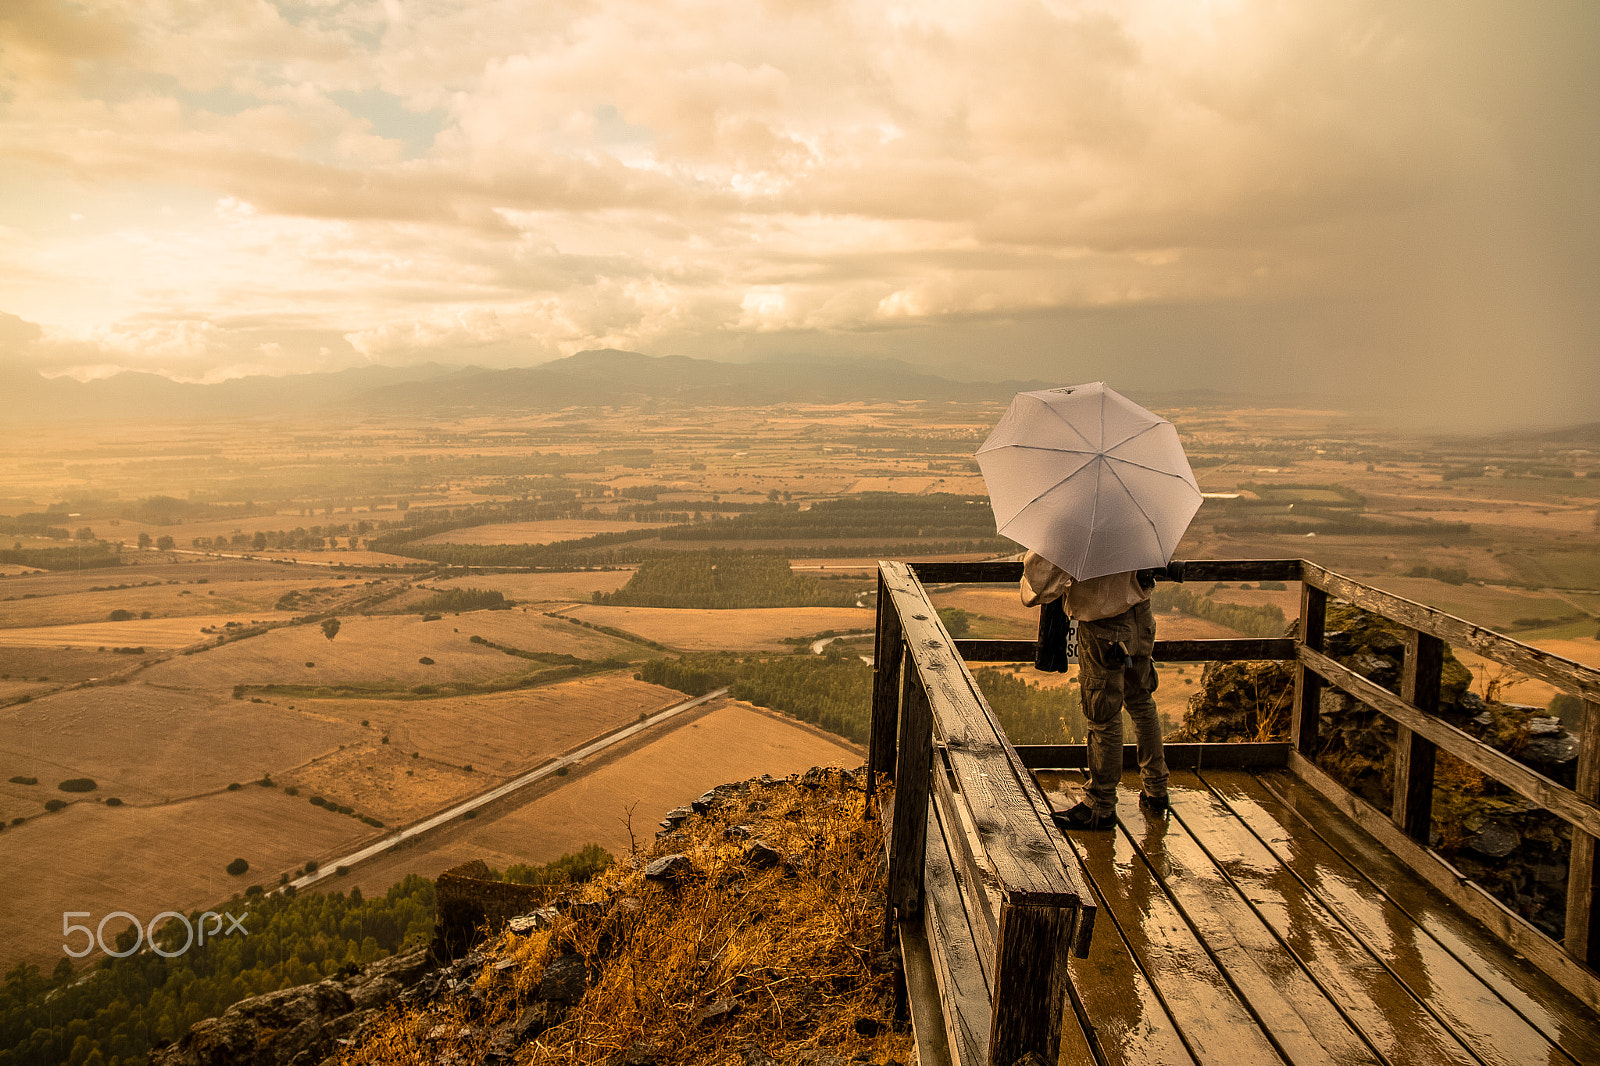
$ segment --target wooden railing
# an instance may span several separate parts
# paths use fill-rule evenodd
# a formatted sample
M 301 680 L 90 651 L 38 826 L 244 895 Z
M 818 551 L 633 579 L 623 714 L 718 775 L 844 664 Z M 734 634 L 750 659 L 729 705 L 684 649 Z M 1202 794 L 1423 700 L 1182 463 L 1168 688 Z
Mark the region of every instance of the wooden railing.
M 1281 744 L 1168 745 L 1169 765 L 1286 765 L 1534 963 L 1600 1009 L 1600 881 L 1594 856 L 1600 832 L 1600 672 L 1301 560 L 1187 561 L 1187 581 L 1297 580 L 1303 586 L 1297 638 L 1156 641 L 1156 661 L 1277 660 L 1296 663 L 1291 741 Z M 1095 903 L 1079 861 L 1049 820 L 1050 809 L 1030 771 L 1084 765 L 1082 745 L 1016 747 L 1010 744 L 964 663 L 1033 661 L 1032 640 L 953 640 L 940 622 L 923 583 L 1017 582 L 1021 563 L 884 563 L 880 566 L 868 795 L 885 774 L 895 782 L 890 821 L 886 932 L 902 939 L 914 1025 L 924 1061 L 946 1057 L 958 1066 L 1011 1066 L 1031 1052 L 1047 1064 L 1057 1061 L 1064 1024 L 1072 1023 L 1068 955 L 1087 955 L 1093 930 Z M 1428 845 L 1435 753 L 1441 748 L 1571 824 L 1573 833 L 1564 946 L 1555 942 L 1465 877 Z M 1565 788 L 1437 716 L 1444 645 L 1460 646 L 1581 697 L 1585 708 L 1576 788 Z M 1324 686 L 1333 685 L 1397 722 L 1393 810 L 1385 816 L 1317 768 L 1319 709 Z M 1403 625 L 1408 636 L 1399 692 L 1390 692 L 1325 654 L 1325 614 L 1330 595 Z

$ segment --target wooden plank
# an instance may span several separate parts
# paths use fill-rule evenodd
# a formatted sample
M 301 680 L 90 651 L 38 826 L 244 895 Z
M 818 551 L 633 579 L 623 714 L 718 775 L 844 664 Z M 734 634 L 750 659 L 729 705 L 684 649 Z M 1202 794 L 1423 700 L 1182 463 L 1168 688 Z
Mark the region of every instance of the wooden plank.
M 952 1066 L 941 1001 L 930 946 L 919 922 L 905 922 L 898 925 L 901 954 L 907 989 L 907 997 L 918 1061 L 933 1066 Z
M 1001 910 L 997 943 L 989 1066 L 1010 1066 L 1032 1052 L 1044 1063 L 1056 1063 L 1063 1052 L 1063 1035 L 1077 1049 L 1068 1061 L 1088 1062 L 1089 1049 L 1074 1014 L 1068 1027 L 1069 962 L 1073 937 L 1073 912 L 1068 908 L 1004 904 Z
M 1090 878 L 1104 916 L 1117 932 L 1116 940 L 1102 936 L 1090 961 L 1072 964 L 1076 989 L 1097 1029 L 1096 1045 L 1106 1050 L 1108 1063 L 1125 1054 L 1131 1062 L 1182 1063 L 1182 1056 L 1161 1057 L 1178 1040 L 1193 1060 L 1203 1066 L 1282 1066 L 1283 1061 L 1152 874 L 1135 852 L 1130 837 L 1122 833 L 1085 833 L 1071 840 Z M 1137 973 L 1120 966 L 1110 972 L 1094 964 L 1106 950 L 1129 954 Z
M 936 982 L 939 988 L 947 1041 L 954 1066 L 987 1066 L 988 1039 L 992 1023 L 991 995 L 966 913 L 957 890 L 951 856 L 934 808 L 930 806 L 923 818 L 924 835 L 928 843 L 925 868 L 926 886 L 924 929 L 932 951 Z
M 1399 832 L 1385 815 L 1355 796 L 1300 754 L 1291 753 L 1288 773 L 1306 785 L 1390 851 L 1438 891 L 1490 929 L 1493 934 L 1590 1007 L 1600 1011 L 1600 976 L 1577 962 L 1551 938 L 1511 910 L 1435 852 Z
M 885 590 L 881 572 L 878 581 L 877 612 L 873 674 L 872 714 L 868 766 L 868 795 L 875 793 L 876 776 L 891 773 L 894 768 L 900 674 L 903 658 L 903 643 L 900 623 L 892 601 Z
M 887 893 L 887 906 L 895 921 L 916 920 L 921 914 L 924 891 L 923 869 L 926 846 L 924 831 L 928 811 L 932 757 L 931 714 L 926 696 L 914 670 L 905 670 L 902 676 L 901 706 Z
M 1281 854 L 1266 845 L 1222 797 L 1220 788 L 1255 778 L 1240 771 L 1210 771 L 1202 776 L 1180 771 L 1170 781 L 1173 810 L 1193 839 L 1288 952 L 1295 956 L 1348 1021 L 1380 1055 L 1392 1062 L 1477 1064 L 1478 1058 L 1406 988 L 1379 955 L 1344 924 L 1336 908 L 1317 896 L 1285 863 Z
M 1146 816 L 1139 805 L 1137 787 L 1117 790 L 1120 827 L 1226 977 L 1281 1055 L 1295 1066 L 1383 1062 L 1292 953 L 1288 952 L 1192 838 L 1181 820 Z
M 1198 582 L 1264 580 L 1297 581 L 1301 579 L 1302 559 L 1238 560 L 1184 560 L 1184 582 Z
M 1003 900 L 997 878 L 983 854 L 981 841 L 965 810 L 965 805 L 954 783 L 942 748 L 936 748 L 936 760 L 931 792 L 950 853 L 956 883 L 988 981 L 992 986 L 995 979 L 995 946 Z
M 1596 837 L 1574 830 L 1571 847 L 1564 943 L 1569 954 L 1595 969 L 1600 969 L 1600 863 L 1596 862 Z M 1580 750 L 1574 790 L 1581 798 L 1600 802 L 1600 700 L 1586 700 L 1580 735 Z
M 1600 1029 L 1594 1025 L 1591 1012 L 1541 972 L 1525 964 L 1472 917 L 1429 886 L 1416 873 L 1288 774 L 1206 774 L 1204 779 L 1265 847 L 1446 1027 L 1489 1066 L 1565 1062 L 1567 1057 L 1551 1047 L 1563 1033 L 1568 1053 L 1585 1062 L 1600 1061 Z
M 1391 817 L 1398 828 L 1414 839 L 1427 843 L 1430 839 L 1436 747 L 1432 742 L 1401 724 L 1396 740 L 1393 796 Z M 1428 715 L 1436 715 L 1439 705 L 1444 646 L 1435 636 L 1408 629 L 1399 694 L 1401 699 Z
M 1301 576 L 1301 559 L 1269 559 L 1265 560 L 1184 560 L 1184 579 L 1192 582 L 1264 580 L 1298 581 Z M 924 584 L 980 582 L 1015 583 L 1021 580 L 1023 565 L 1020 561 L 945 562 L 940 561 L 909 561 L 910 565 Z
M 951 764 L 961 780 L 966 803 L 988 859 L 1002 883 L 1006 899 L 1015 904 L 1029 903 L 1077 907 L 1081 898 L 1082 877 L 1067 872 L 1077 866 L 1070 852 L 1063 855 L 1053 826 L 1047 828 L 1048 808 L 1024 767 L 1012 765 L 1001 731 L 967 670 L 954 653 L 951 641 L 913 574 L 904 564 L 884 563 L 882 570 L 890 597 L 894 597 L 907 640 L 908 670 L 923 678 L 940 740 L 946 745 Z
M 1385 714 L 1459 759 L 1473 766 L 1554 814 L 1594 835 L 1600 835 L 1600 806 L 1590 801 L 1439 718 L 1426 715 L 1394 694 L 1323 654 L 1302 647 L 1300 661 L 1337 687 Z
M 1320 704 L 1322 680 L 1302 663 L 1295 667 L 1295 684 L 1291 716 L 1291 741 L 1296 751 L 1307 756 L 1314 756 L 1319 749 Z M 1302 584 L 1298 639 L 1301 648 L 1309 648 L 1320 652 L 1324 650 L 1327 594 L 1309 584 Z
M 1021 580 L 1024 565 L 1019 561 L 938 562 L 934 561 L 910 561 L 909 565 L 922 583 L 962 583 L 971 582 L 1016 583 Z
M 1238 639 L 1172 640 L 1155 640 L 1152 658 L 1159 662 L 1193 662 L 1219 660 L 1264 660 L 1291 661 L 1295 659 L 1295 641 L 1288 638 L 1242 638 Z M 1034 662 L 1036 642 L 1031 640 L 959 639 L 954 642 L 959 656 L 966 662 Z
M 1166 743 L 1162 746 L 1169 769 L 1231 768 L 1273 769 L 1286 766 L 1291 745 L 1287 742 L 1247 742 L 1233 743 L 1205 742 L 1201 743 Z M 1078 745 L 1020 745 L 1015 747 L 1023 764 L 1031 770 L 1087 768 L 1087 746 Z M 1124 746 L 1123 769 L 1137 769 L 1137 746 L 1128 744 Z
M 1304 565 L 1303 580 L 1325 592 L 1412 628 L 1420 630 L 1456 647 L 1465 647 L 1482 656 L 1510 666 L 1517 670 L 1588 698 L 1600 699 L 1600 671 L 1533 647 L 1449 614 L 1368 586 L 1308 562 Z

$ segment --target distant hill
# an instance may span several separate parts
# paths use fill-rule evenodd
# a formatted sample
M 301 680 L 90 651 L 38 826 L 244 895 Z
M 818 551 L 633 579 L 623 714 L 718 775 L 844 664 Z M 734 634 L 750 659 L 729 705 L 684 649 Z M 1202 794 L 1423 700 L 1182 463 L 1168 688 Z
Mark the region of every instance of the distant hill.
M 32 371 L 0 368 L 0 422 L 14 423 L 154 417 L 168 418 L 252 416 L 339 403 L 388 385 L 424 381 L 457 372 L 453 368 L 425 364 L 406 367 L 359 367 L 336 372 L 280 376 L 251 376 L 214 384 L 181 383 L 155 374 L 129 372 L 85 383 L 69 378 L 47 379 Z
M 658 357 L 613 349 L 587 351 L 533 367 L 506 369 L 450 368 L 432 364 L 400 368 L 363 367 L 333 373 L 243 378 L 213 385 L 184 384 L 154 374 L 126 373 L 87 383 L 64 378 L 46 379 L 32 372 L 0 369 L 0 421 L 12 423 L 137 417 L 225 417 L 260 415 L 319 408 L 438 413 L 559 410 L 563 408 L 658 403 L 686 406 L 764 406 L 784 402 L 835 403 L 852 401 L 1009 399 L 1016 391 L 1049 386 L 1039 382 L 960 383 L 893 361 L 777 361 L 739 364 L 677 356 Z
M 458 373 L 447 379 L 393 385 L 371 391 L 358 399 L 362 405 L 390 409 L 554 410 L 574 406 L 627 405 L 650 402 L 695 406 L 762 406 L 786 402 L 835 403 L 863 400 L 917 399 L 921 400 L 1006 399 L 1021 389 L 1039 387 L 1033 383 L 1017 382 L 973 384 L 951 381 L 893 361 L 766 362 L 737 364 L 678 356 L 655 357 L 616 349 L 589 350 L 535 367 Z

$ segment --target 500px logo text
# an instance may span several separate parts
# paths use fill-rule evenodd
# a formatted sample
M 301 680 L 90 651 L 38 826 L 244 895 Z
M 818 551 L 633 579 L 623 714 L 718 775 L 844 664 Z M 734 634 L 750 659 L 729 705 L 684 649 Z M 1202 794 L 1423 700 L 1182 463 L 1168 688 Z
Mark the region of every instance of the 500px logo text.
M 165 958 L 175 958 L 197 943 L 203 945 L 208 935 L 214 940 L 218 935 L 231 935 L 236 931 L 248 937 L 248 931 L 243 924 L 243 916 L 207 911 L 200 915 L 197 924 L 180 912 L 168 911 L 158 913 L 144 928 L 133 914 L 123 911 L 114 911 L 105 915 L 93 931 L 88 925 L 74 924 L 71 920 L 79 917 L 90 918 L 92 912 L 63 912 L 63 936 L 70 939 L 76 932 L 82 932 L 87 940 L 81 950 L 75 950 L 65 941 L 62 948 L 69 957 L 80 958 L 86 956 L 97 946 L 107 955 L 121 959 L 132 954 L 148 939 L 151 950 Z M 121 951 L 114 950 L 103 940 L 107 922 L 120 917 L 131 922 L 135 938 L 132 945 Z M 182 946 L 169 951 L 156 941 L 156 927 L 166 918 L 174 918 L 183 924 L 188 936 Z M 207 919 L 215 919 L 215 924 L 208 930 Z M 230 925 L 223 931 L 224 918 Z

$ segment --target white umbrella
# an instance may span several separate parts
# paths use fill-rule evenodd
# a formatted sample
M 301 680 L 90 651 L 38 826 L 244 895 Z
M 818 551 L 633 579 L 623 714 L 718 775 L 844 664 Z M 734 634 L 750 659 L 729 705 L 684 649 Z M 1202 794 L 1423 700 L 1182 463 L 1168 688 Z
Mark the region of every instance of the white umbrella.
M 976 456 L 989 491 L 999 533 L 1037 552 L 1078 580 L 1167 564 L 1203 499 L 1173 425 L 1099 382 L 1018 394 Z

